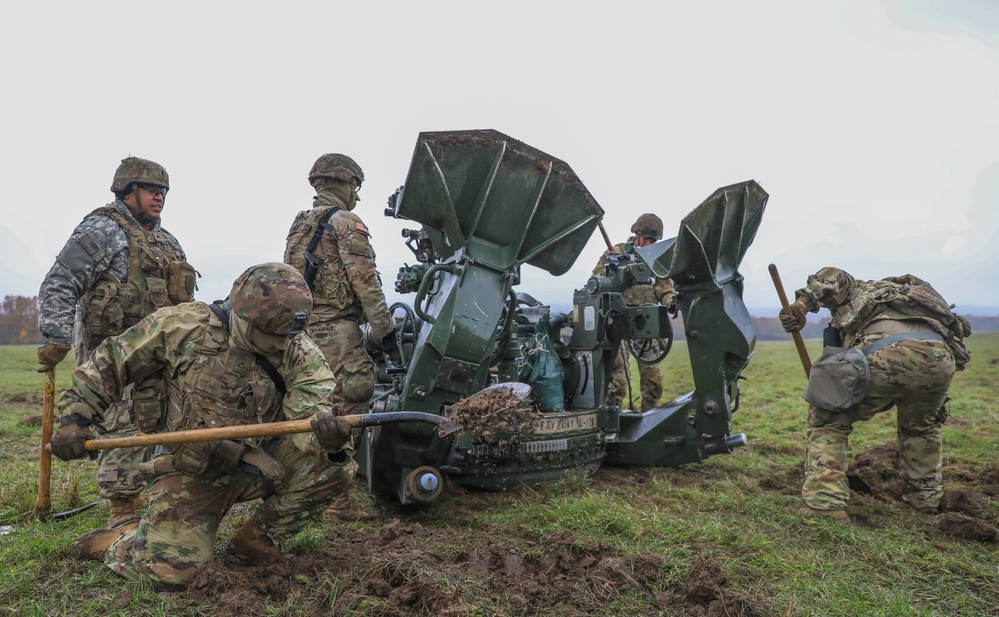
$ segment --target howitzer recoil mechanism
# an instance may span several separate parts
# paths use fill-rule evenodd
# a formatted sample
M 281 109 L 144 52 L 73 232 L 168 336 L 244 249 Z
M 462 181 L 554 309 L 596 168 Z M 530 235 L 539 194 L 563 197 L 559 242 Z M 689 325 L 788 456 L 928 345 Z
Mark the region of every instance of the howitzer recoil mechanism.
M 570 269 L 605 214 L 568 164 L 493 130 L 420 133 L 404 186 L 390 197 L 385 215 L 417 222 L 422 228 L 402 231 L 418 263 L 400 268 L 395 289 L 416 295 L 412 304 L 393 304 L 399 346 L 391 356 L 369 348 L 376 361 L 377 393 L 371 410 L 375 413 L 409 410 L 456 417 L 465 430 L 446 439 L 425 424 L 394 424 L 367 429 L 360 444 L 359 463 L 373 493 L 396 496 L 402 503 L 431 501 L 438 494 L 443 478 L 465 486 L 499 490 L 596 472 L 601 464 L 675 466 L 693 462 L 746 445 L 746 436 L 731 433 L 731 418 L 739 403 L 738 381 L 755 347 L 755 333 L 742 297 L 742 278 L 737 269 L 758 229 L 768 196 L 754 180 L 720 188 L 682 220 L 676 237 L 610 255 L 608 268 L 575 292 L 571 314 L 555 314 L 528 294 L 515 291 L 524 263 L 558 276 Z M 672 279 L 689 349 L 695 390 L 644 414 L 604 404 L 621 341 L 631 341 L 633 351 L 647 341 L 667 342 L 656 361 L 667 355 L 673 334 L 670 308 L 658 304 L 627 306 L 621 293 L 635 285 L 648 284 L 653 276 Z

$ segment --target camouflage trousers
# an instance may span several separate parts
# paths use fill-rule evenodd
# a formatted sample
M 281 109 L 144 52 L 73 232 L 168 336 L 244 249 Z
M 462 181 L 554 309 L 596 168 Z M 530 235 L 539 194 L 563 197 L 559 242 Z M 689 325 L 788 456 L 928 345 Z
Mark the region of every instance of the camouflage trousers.
M 349 320 L 340 320 L 309 327 L 308 333 L 323 352 L 337 381 L 332 398 L 332 402 L 341 405 L 347 415 L 362 414 L 368 412 L 368 405 L 375 388 L 373 363 L 364 348 L 362 331 L 356 322 Z
M 98 467 L 97 478 L 102 498 L 109 499 L 133 496 L 139 494 L 145 487 L 144 478 L 138 466 L 152 457 L 153 448 L 119 448 L 98 451 Z M 106 410 L 104 426 L 108 429 L 108 433 L 102 435 L 98 438 L 132 436 L 138 432 L 132 421 L 131 413 L 133 386 L 126 387 L 123 399 Z
M 634 400 L 626 400 L 629 396 L 628 380 L 626 371 L 626 367 L 631 361 L 631 353 L 626 342 L 622 342 L 615 358 L 615 364 L 612 379 L 609 385 L 605 404 L 611 406 L 618 406 L 625 409 L 634 409 Z M 657 406 L 663 392 L 662 374 L 659 365 L 650 365 L 638 363 L 641 402 L 640 411 L 647 411 Z M 653 349 L 649 351 L 649 355 L 653 356 L 658 353 L 658 346 L 653 343 Z
M 136 530 L 122 535 L 109 548 L 104 562 L 110 569 L 129 580 L 149 582 L 159 589 L 179 589 L 189 584 L 197 572 L 213 560 L 217 532 L 221 520 L 235 503 L 260 499 L 264 500 L 250 517 L 276 543 L 289 538 L 318 516 L 337 491 L 344 466 L 330 463 L 326 455 L 317 450 L 303 451 L 294 446 L 293 439 L 283 438 L 271 456 L 285 467 L 285 475 L 279 480 L 269 480 L 263 476 L 237 469 L 229 473 L 208 473 L 198 476 L 189 476 L 170 471 L 150 478 L 149 505 Z
M 855 408 L 847 412 L 833 412 L 810 406 L 808 415 L 805 472 L 802 496 L 807 506 L 820 510 L 846 510 L 849 495 L 846 473 L 848 466 L 848 438 L 856 421 L 870 419 L 877 414 L 897 406 L 897 437 L 903 498 L 915 507 L 937 507 L 943 495 L 941 437 L 942 425 L 946 417 L 947 394 L 955 369 L 954 359 L 944 342 L 931 340 L 902 340 L 876 351 L 868 356 L 871 380 L 866 398 Z M 861 346 L 874 341 L 861 341 Z

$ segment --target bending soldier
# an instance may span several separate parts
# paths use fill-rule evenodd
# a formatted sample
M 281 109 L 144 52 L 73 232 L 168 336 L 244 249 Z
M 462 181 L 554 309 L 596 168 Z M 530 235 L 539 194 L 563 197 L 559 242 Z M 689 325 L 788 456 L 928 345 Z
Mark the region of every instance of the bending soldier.
M 312 308 L 312 297 L 300 273 L 282 263 L 253 266 L 236 279 L 227 302 L 220 306 L 195 302 L 159 310 L 119 336 L 106 339 L 74 373 L 73 386 L 60 400 L 61 422 L 51 442 L 53 454 L 64 460 L 85 456 L 84 441 L 93 437 L 91 426 L 102 421 L 104 411 L 121 399 L 127 386 L 155 376 L 166 384 L 159 397 L 136 406 L 137 424 L 145 433 L 242 425 L 312 417 L 314 432 L 289 436 L 156 447 L 156 456 L 141 467 L 150 482 L 148 509 L 141 519 L 135 515 L 81 537 L 69 548 L 71 557 L 102 560 L 111 569 L 129 580 L 150 582 L 161 590 L 185 587 L 199 570 L 212 561 L 218 524 L 234 503 L 260 499 L 264 501 L 236 532 L 227 550 L 249 565 L 267 565 L 285 558 L 275 544 L 299 531 L 332 497 L 340 471 L 349 459 L 343 449 L 351 435 L 346 420 L 329 412 L 334 381 L 324 357 L 308 336 L 298 334 Z
M 622 295 L 627 305 L 634 306 L 659 303 L 668 306 L 672 302 L 674 294 L 672 282 L 668 279 L 654 278 L 654 284 L 636 285 L 624 291 Z M 629 386 L 626 369 L 630 361 L 630 354 L 627 342 L 621 342 L 616 358 L 612 380 L 608 385 L 607 405 L 626 407 L 634 405 L 632 401 L 626 401 Z M 638 363 L 640 377 L 641 411 L 646 411 L 657 406 L 663 392 L 663 386 L 660 366 Z M 643 247 L 653 244 L 663 237 L 663 222 L 656 214 L 647 213 L 640 216 L 630 229 L 635 235 L 628 239 L 636 247 Z M 609 253 L 605 253 L 593 271 L 593 275 L 602 275 L 607 266 Z M 625 243 L 619 243 L 614 248 L 615 252 L 625 252 Z M 655 356 L 660 350 L 654 345 L 648 354 Z
M 39 293 L 39 328 L 47 341 L 38 350 L 39 372 L 54 368 L 66 355 L 74 342 L 76 363 L 80 365 L 105 338 L 121 333 L 157 309 L 192 300 L 195 287 L 195 273 L 176 238 L 160 225 L 160 219 L 169 185 L 168 173 L 158 163 L 130 156 L 123 160 L 115 173 L 111 188 L 116 201 L 93 211 L 77 226 L 42 283 Z M 120 518 L 134 514 L 143 483 L 138 467 L 149 455 L 148 449 L 104 450 L 99 456 L 98 481 L 102 496 L 110 500 L 110 524 Z M 136 430 L 130 420 L 130 390 L 122 397 L 122 401 L 103 413 L 109 437 L 133 434 Z M 73 341 L 74 318 L 77 314 L 77 340 Z M 142 384 L 147 391 L 155 388 L 155 384 Z
M 856 421 L 865 421 L 897 405 L 899 465 L 904 500 L 921 512 L 936 512 L 943 494 L 942 478 L 941 429 L 947 413 L 948 390 L 956 368 L 954 352 L 943 335 L 948 330 L 939 317 L 906 301 L 902 295 L 915 284 L 921 284 L 946 308 L 945 301 L 928 285 L 911 276 L 875 281 L 859 281 L 840 269 L 827 267 L 808 277 L 805 287 L 797 291 L 790 315 L 781 312 L 779 317 L 785 330 L 789 332 L 800 330 L 806 322 L 806 313 L 826 308 L 832 312 L 831 325 L 841 331 L 843 348 L 861 348 L 869 366 L 869 384 L 859 403 L 842 410 L 822 409 L 811 403 L 808 411 L 805 476 L 802 492 L 807 514 L 847 521 L 848 486 L 846 473 L 848 466 L 848 438 Z M 814 365 L 809 389 L 817 378 Z
M 369 230 L 353 210 L 360 199 L 358 193 L 364 178 L 363 172 L 354 160 L 342 154 L 323 154 L 315 163 L 307 178 L 317 192 L 312 209 L 299 212 L 288 234 L 284 260 L 304 275 L 313 292 L 314 308 L 307 331 L 326 356 L 337 382 L 333 400 L 349 415 L 366 413 L 375 385 L 373 362 L 364 349 L 364 335 L 358 323 L 367 322 L 370 336 L 389 352 L 396 344 L 395 325 L 386 303 L 377 271 Z M 372 515 L 350 503 L 348 490 L 357 466 L 352 462 L 343 471 L 342 490 L 323 515 L 325 521 L 351 521 L 372 519 Z

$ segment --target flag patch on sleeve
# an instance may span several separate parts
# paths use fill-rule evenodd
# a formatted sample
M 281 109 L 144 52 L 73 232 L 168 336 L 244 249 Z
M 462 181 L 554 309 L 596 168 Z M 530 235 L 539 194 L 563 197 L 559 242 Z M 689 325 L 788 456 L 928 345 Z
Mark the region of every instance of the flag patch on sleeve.
M 358 221 L 354 223 L 356 230 L 361 232 L 369 236 L 371 235 L 368 229 L 364 223 Z

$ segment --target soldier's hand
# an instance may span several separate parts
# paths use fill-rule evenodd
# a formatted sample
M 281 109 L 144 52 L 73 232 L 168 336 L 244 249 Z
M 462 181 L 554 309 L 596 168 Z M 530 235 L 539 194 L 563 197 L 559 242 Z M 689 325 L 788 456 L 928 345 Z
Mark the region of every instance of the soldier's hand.
M 386 353 L 390 353 L 397 348 L 397 334 L 398 328 L 397 326 L 392 329 L 392 331 L 380 340 L 379 345 L 379 349 Z
M 97 458 L 97 452 L 89 451 L 84 447 L 84 442 L 95 438 L 87 420 L 77 414 L 71 414 L 60 419 L 60 425 L 54 432 L 50 441 L 51 453 L 62 460 L 66 461 L 83 458 L 88 455 L 91 459 Z M 86 424 L 80 425 L 81 420 Z
M 327 412 L 320 412 L 309 422 L 321 448 L 329 452 L 336 452 L 342 450 L 350 440 L 351 429 L 347 420 L 342 416 Z
M 792 315 L 789 315 L 782 310 L 779 314 L 779 319 L 784 330 L 789 333 L 799 331 L 803 328 L 806 323 L 806 315 L 807 311 L 805 306 L 800 301 L 796 301 L 788 307 Z
M 43 373 L 53 369 L 63 360 L 71 348 L 71 346 L 46 342 L 45 344 L 37 348 L 37 358 L 40 366 L 37 372 Z

